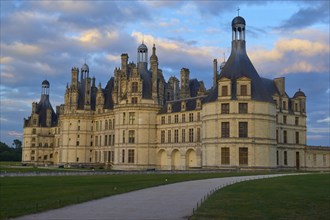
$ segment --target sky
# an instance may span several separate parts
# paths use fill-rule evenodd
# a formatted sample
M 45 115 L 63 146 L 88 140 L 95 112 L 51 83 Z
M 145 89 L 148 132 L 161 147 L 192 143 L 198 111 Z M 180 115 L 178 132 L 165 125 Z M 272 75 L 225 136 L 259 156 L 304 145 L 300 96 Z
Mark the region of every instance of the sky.
M 101 83 L 103 88 L 112 75 L 115 68 L 120 66 L 120 54 L 129 53 L 129 61 L 136 62 L 137 56 L 137 47 L 143 42 L 148 46 L 150 57 L 152 45 L 156 45 L 159 64 L 167 81 L 172 76 L 180 77 L 180 68 L 190 68 L 190 78 L 196 78 L 204 81 L 207 89 L 212 86 L 213 68 L 213 59 L 218 59 L 219 64 L 229 57 L 231 48 L 231 20 L 239 13 L 246 21 L 246 37 L 247 53 L 260 76 L 268 78 L 285 77 L 287 94 L 291 97 L 300 89 L 307 95 L 307 145 L 330 146 L 330 87 L 329 83 L 330 79 L 329 1 L 174 1 L 29 1 L 1 0 L 0 53 L 0 69 L 1 73 L 0 96 L 1 105 L 0 126 L 0 140 L 10 145 L 14 139 L 22 140 L 23 128 L 23 119 L 30 116 L 33 102 L 40 102 L 41 82 L 46 79 L 50 82 L 50 100 L 54 109 L 58 105 L 63 104 L 66 84 L 71 81 L 71 67 L 80 67 L 86 62 L 89 66 L 91 76 L 95 76 L 97 84 Z

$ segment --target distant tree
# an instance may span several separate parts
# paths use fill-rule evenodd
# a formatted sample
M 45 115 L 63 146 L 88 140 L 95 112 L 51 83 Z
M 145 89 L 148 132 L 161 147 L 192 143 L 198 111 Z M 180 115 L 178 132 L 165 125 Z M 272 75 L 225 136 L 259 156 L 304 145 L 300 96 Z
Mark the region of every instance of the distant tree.
M 22 147 L 22 142 L 20 140 L 16 139 L 14 140 L 13 141 L 13 145 L 14 145 L 16 149 L 18 149 Z
M 10 147 L 6 144 L 2 142 L 0 142 L 0 161 L 21 161 L 22 149 L 22 142 L 19 140 L 15 139 L 13 145 L 15 145 L 15 148 Z

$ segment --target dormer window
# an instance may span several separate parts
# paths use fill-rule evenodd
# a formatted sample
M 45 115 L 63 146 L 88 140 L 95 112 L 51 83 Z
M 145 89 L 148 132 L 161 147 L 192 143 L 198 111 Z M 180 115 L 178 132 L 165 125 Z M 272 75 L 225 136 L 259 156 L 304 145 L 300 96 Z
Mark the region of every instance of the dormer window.
M 228 96 L 228 86 L 222 86 L 221 88 L 221 92 L 222 92 L 221 96 Z
M 196 101 L 196 108 L 199 109 L 201 108 L 201 101 L 202 100 L 198 99 Z
M 248 95 L 247 92 L 247 85 L 242 85 L 241 84 L 240 89 L 241 96 L 247 96 Z
M 186 109 L 186 104 L 187 103 L 183 102 L 181 104 L 181 111 L 185 111 Z
M 167 112 L 171 112 L 172 110 L 172 106 L 173 105 L 169 104 L 167 106 Z

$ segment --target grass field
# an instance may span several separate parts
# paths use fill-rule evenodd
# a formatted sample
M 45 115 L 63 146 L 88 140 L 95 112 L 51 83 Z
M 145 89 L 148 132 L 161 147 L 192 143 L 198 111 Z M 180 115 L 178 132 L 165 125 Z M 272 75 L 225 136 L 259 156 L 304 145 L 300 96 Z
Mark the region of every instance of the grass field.
M 192 219 L 198 220 L 205 219 L 314 219 L 329 219 L 330 213 L 330 173 L 326 174 L 315 174 L 281 177 L 257 180 L 238 183 L 224 188 L 218 191 L 209 198 L 196 212 Z
M 265 172 L 261 173 L 254 172 L 252 173 L 243 173 L 207 173 L 185 174 L 147 174 L 125 175 L 102 175 L 80 176 L 54 176 L 20 177 L 6 177 L 0 178 L 0 208 L 1 210 L 0 219 L 3 219 L 56 208 L 71 204 L 79 203 L 85 201 L 144 188 L 183 181 L 241 175 L 250 175 L 265 174 Z

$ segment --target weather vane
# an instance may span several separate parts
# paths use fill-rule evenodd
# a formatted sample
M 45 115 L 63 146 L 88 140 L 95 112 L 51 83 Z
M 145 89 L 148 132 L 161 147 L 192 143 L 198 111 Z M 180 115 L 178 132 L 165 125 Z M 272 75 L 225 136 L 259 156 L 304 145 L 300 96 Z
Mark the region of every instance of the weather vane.
M 239 9 L 239 7 L 237 8 L 238 16 L 239 16 L 240 7 Z

